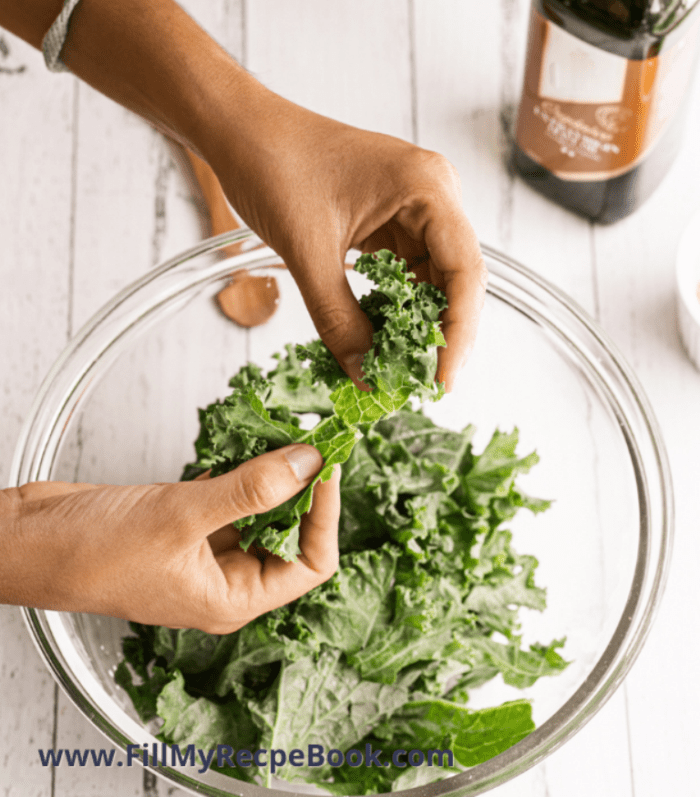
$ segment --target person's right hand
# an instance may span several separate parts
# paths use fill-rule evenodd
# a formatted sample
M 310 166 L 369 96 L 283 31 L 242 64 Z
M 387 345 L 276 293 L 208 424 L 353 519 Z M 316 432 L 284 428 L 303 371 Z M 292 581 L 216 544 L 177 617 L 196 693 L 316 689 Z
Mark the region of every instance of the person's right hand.
M 240 81 L 231 128 L 226 127 L 227 114 L 212 123 L 202 147 L 227 196 L 246 223 L 283 258 L 294 277 L 321 338 L 359 387 L 362 360 L 372 343 L 372 327 L 348 285 L 345 270 L 346 253 L 353 247 L 369 253 L 386 247 L 406 261 L 418 280 L 431 282 L 444 291 L 449 305 L 440 317 L 447 346 L 439 348 L 437 378 L 450 390 L 474 343 L 486 285 L 486 271 L 476 236 L 462 209 L 460 181 L 455 169 L 444 157 L 397 138 L 351 127 L 300 107 L 265 89 L 249 77 Z
M 301 522 L 299 560 L 294 563 L 238 547 L 239 533 L 231 525 L 233 520 L 270 510 L 309 485 L 322 466 L 322 457 L 313 446 L 297 444 L 261 455 L 220 477 L 172 484 L 122 486 L 37 482 L 0 492 L 0 602 L 50 609 L 111 615 L 147 624 L 194 628 L 218 635 L 235 631 L 259 615 L 292 601 L 332 576 L 338 565 L 339 467 L 328 482 L 315 485 L 312 506 Z
M 344 271 L 345 257 L 350 247 L 370 251 L 386 246 L 406 260 L 418 279 L 428 280 L 445 292 L 448 305 L 441 318 L 446 345 L 438 351 L 438 377 L 449 391 L 474 342 L 485 291 L 486 273 L 475 233 L 463 211 L 458 173 L 443 156 L 394 137 L 355 128 L 300 107 L 269 90 L 227 55 L 173 0 L 96 0 L 77 4 L 60 58 L 71 71 L 204 157 L 217 174 L 227 196 L 246 223 L 284 259 L 295 278 L 321 338 L 359 387 L 362 359 L 372 344 L 372 327 L 349 288 Z M 37 47 L 58 10 L 56 0 L 0 5 L 0 22 Z

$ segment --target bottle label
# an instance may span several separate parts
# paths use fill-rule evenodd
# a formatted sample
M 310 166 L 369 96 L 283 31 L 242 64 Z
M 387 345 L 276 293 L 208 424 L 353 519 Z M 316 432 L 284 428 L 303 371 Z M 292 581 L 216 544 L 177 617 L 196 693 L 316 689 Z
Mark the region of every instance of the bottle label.
M 693 69 L 698 22 L 669 49 L 657 56 L 641 60 L 631 60 L 598 48 L 572 35 L 544 17 L 533 6 L 531 20 L 523 91 L 516 130 L 516 142 L 525 154 L 561 179 L 576 181 L 605 180 L 627 172 L 649 153 L 683 103 Z

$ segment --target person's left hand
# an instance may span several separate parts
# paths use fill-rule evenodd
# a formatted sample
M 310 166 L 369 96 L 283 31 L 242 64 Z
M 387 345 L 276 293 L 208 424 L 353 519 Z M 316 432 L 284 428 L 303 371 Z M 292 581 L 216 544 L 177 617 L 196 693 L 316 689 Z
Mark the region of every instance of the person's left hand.
M 216 478 L 169 484 L 123 486 L 37 482 L 0 492 L 0 602 L 67 611 L 112 615 L 147 624 L 194 628 L 218 635 L 235 631 L 259 615 L 293 601 L 334 574 L 338 562 L 339 468 L 328 482 L 315 485 L 311 510 L 302 517 L 298 562 L 291 563 L 259 550 L 245 552 L 238 546 L 239 534 L 231 524 L 234 520 L 274 508 L 306 487 L 323 465 L 321 455 L 313 446 L 294 444 L 251 459 L 234 470 Z

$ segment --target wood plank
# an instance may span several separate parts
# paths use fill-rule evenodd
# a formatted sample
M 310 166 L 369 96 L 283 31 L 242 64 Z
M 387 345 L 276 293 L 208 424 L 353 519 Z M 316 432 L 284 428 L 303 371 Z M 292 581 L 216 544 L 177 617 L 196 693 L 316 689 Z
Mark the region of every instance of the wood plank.
M 270 88 L 312 110 L 354 125 L 405 138 L 411 138 L 412 126 L 409 23 L 407 4 L 399 0 L 377 3 L 366 0 L 351 4 L 331 4 L 306 0 L 264 0 L 247 6 L 247 66 Z M 252 330 L 250 334 L 250 357 L 267 368 L 274 363 L 268 358 L 288 342 L 305 342 L 317 335 L 295 285 L 285 275 L 279 278 L 282 296 L 279 310 L 265 326 Z
M 503 24 L 500 5 L 493 3 L 463 3 L 458 0 L 416 0 L 414 31 L 415 38 L 417 143 L 446 156 L 458 170 L 462 183 L 464 208 L 482 241 L 500 246 L 499 215 L 506 185 L 509 179 L 503 168 L 504 148 L 500 130 L 501 54 L 498 46 Z
M 561 288 L 593 316 L 598 311 L 592 229 L 589 223 L 541 196 L 516 176 L 505 187 L 509 196 L 503 203 L 511 220 L 501 222 L 505 248 L 523 263 Z M 538 768 L 542 794 L 587 795 L 593 793 L 631 795 L 633 790 L 629 761 L 629 735 L 626 692 L 621 690 L 584 729 L 551 756 Z M 606 534 L 616 525 L 606 513 L 606 507 L 616 506 L 614 496 L 606 486 L 616 484 L 616 474 L 598 472 L 605 463 L 604 446 L 598 446 L 599 454 L 586 473 L 580 466 L 568 469 L 569 473 L 576 472 L 580 490 L 586 482 L 597 486 L 592 489 L 597 509 L 588 528 L 585 562 L 581 561 L 581 571 L 588 575 L 582 589 L 589 591 L 594 588 L 590 576 L 602 577 L 600 562 L 606 562 L 611 554 L 606 552 Z M 513 71 L 503 70 L 505 105 L 502 118 L 511 124 L 503 129 L 510 144 L 519 99 L 525 55 L 529 4 L 520 3 L 517 15 L 518 33 L 510 35 L 511 41 L 517 41 L 520 53 Z M 588 450 L 587 439 L 596 440 L 600 432 L 592 422 L 590 413 L 581 413 L 585 421 L 579 428 L 571 430 L 569 442 L 573 450 Z M 608 613 L 611 587 L 600 580 L 596 588 L 599 594 L 599 623 L 604 624 Z M 576 628 L 571 628 L 571 634 L 576 640 Z
M 235 2 L 204 3 L 192 0 L 186 5 L 273 88 L 303 104 L 348 122 L 410 138 L 416 131 L 419 144 L 442 151 L 457 165 L 463 180 L 466 208 L 481 238 L 500 247 L 563 287 L 590 312 L 597 313 L 640 375 L 660 418 L 674 467 L 678 510 L 678 531 L 671 581 L 649 641 L 624 687 L 583 731 L 541 765 L 492 793 L 500 796 L 614 794 L 654 797 L 668 790 L 687 794 L 688 771 L 698 740 L 694 719 L 700 707 L 693 691 L 696 644 L 686 633 L 681 650 L 677 633 L 695 589 L 698 466 L 696 462 L 700 376 L 683 356 L 674 328 L 673 255 L 677 238 L 697 202 L 698 162 L 691 139 L 666 183 L 640 213 L 611 228 L 594 228 L 544 199 L 507 173 L 508 126 L 519 91 L 527 3 L 523 0 L 486 4 L 415 0 L 413 21 L 404 2 L 337 4 L 273 0 L 247 3 L 248 36 L 241 36 L 242 4 Z M 171 162 L 172 153 L 147 127 L 82 86 L 74 106 L 72 77 L 46 75 L 39 55 L 3 33 L 11 51 L 0 63 L 11 68 L 27 62 L 26 72 L 0 74 L 0 104 L 7 119 L 23 119 L 21 126 L 0 125 L 0 148 L 7 187 L 0 201 L 2 331 L 10 330 L 12 344 L 0 350 L 0 370 L 7 386 L 0 400 L 5 422 L 0 430 L 0 475 L 6 472 L 22 414 L 66 337 L 125 282 L 198 238 L 201 233 L 189 186 Z M 0 679 L 0 701 L 8 708 L 0 736 L 7 758 L 0 777 L 2 788 L 50 794 L 50 771 L 26 762 L 39 746 L 51 745 L 53 684 L 18 621 L 17 612 L 2 609 L 0 621 L 4 641 Z M 94 794 L 106 790 L 152 796 L 182 793 L 139 773 L 133 780 L 101 771 L 57 769 L 56 794 Z M 64 698 L 59 699 L 58 746 L 102 746 L 103 740 Z M 154 384 L 173 369 L 171 351 L 157 370 L 157 350 L 146 352 L 155 369 L 152 383 L 134 387 L 130 406 L 144 408 L 140 423 L 166 406 L 166 394 Z M 76 108 L 80 119 L 77 169 L 74 292 L 69 296 L 72 117 Z M 263 359 L 293 333 L 278 317 L 265 333 L 255 334 L 250 351 Z M 138 469 L 144 479 L 154 470 L 172 443 L 155 435 Z M 221 385 L 242 352 L 238 351 L 200 380 Z M 135 445 L 123 417 L 112 425 L 111 439 L 124 450 Z M 97 474 L 98 440 L 85 442 L 83 470 Z M 212 397 L 195 391 L 181 399 L 194 405 Z M 697 131 L 700 118 L 697 99 L 689 130 Z M 229 328 L 230 349 L 246 348 Z M 188 353 L 181 364 L 185 371 L 195 369 Z M 415 65 L 415 93 L 411 93 L 411 63 Z M 135 472 L 125 459 L 124 479 Z M 308 333 L 301 321 L 293 335 Z M 417 49 L 409 50 L 412 31 Z
M 595 317 L 598 311 L 592 225 L 543 197 L 515 176 L 506 188 L 510 197 L 502 204 L 509 209 L 510 221 L 500 224 L 505 233 L 505 248 L 525 265 L 553 282 Z M 542 794 L 587 795 L 591 793 L 633 795 L 633 785 L 630 769 L 629 729 L 626 691 L 618 692 L 584 729 L 551 756 L 538 768 Z M 586 471 L 579 466 L 568 469 L 569 473 L 577 472 L 578 490 L 586 483 L 592 483 L 596 506 L 585 550 L 585 562 L 581 561 L 581 572 L 587 574 L 582 589 L 591 590 L 590 574 L 602 576 L 599 564 L 615 554 L 606 553 L 607 533 L 616 526 L 605 510 L 617 504 L 608 486 L 616 484 L 616 474 L 599 472 L 607 462 L 602 438 L 597 459 L 590 463 L 590 470 Z M 518 19 L 520 34 L 511 37 L 520 44 L 516 75 L 503 73 L 510 86 L 503 93 L 514 104 L 504 109 L 504 114 L 513 126 L 519 97 L 525 56 L 526 30 L 529 14 L 528 4 L 521 4 Z M 600 434 L 588 413 L 582 413 L 584 424 L 572 430 L 568 440 L 572 450 L 587 450 L 587 439 L 597 440 Z M 611 587 L 601 581 L 597 587 L 599 594 L 599 622 L 603 624 L 608 614 Z M 571 634 L 575 638 L 576 630 L 572 627 Z M 512 139 L 512 126 L 507 137 Z
M 481 239 L 516 256 L 519 261 L 558 284 L 592 313 L 596 308 L 592 262 L 592 240 L 590 225 L 535 193 L 511 174 L 508 163 L 514 119 L 521 87 L 529 3 L 506 0 L 499 4 L 468 5 L 456 2 L 428 2 L 417 0 L 416 13 L 418 143 L 442 152 L 457 166 L 462 179 L 465 208 Z M 624 695 L 608 706 L 604 721 L 595 722 L 542 764 L 492 792 L 497 795 L 536 794 L 630 793 L 631 785 L 626 757 L 627 728 Z M 565 502 L 567 483 L 550 472 L 549 492 Z M 590 450 L 590 430 L 583 427 L 569 434 L 582 434 L 581 450 Z M 589 567 L 596 568 L 600 554 L 594 545 L 588 545 Z M 527 408 L 520 397 L 520 418 L 513 421 L 526 430 Z M 556 612 L 556 584 L 551 584 L 548 613 Z M 590 462 L 587 479 L 596 480 L 595 462 Z M 591 526 L 602 530 L 593 512 Z M 549 585 L 544 571 L 537 580 Z M 597 761 L 595 768 L 580 762 Z M 577 769 L 580 777 L 572 778 L 570 772 Z M 604 608 L 601 591 L 600 612 Z M 555 571 L 548 577 L 555 582 Z
M 178 149 L 141 120 L 83 84 L 79 96 L 79 145 L 76 175 L 75 271 L 72 327 L 74 331 L 121 288 L 163 260 L 198 242 L 205 231 Z M 196 349 L 186 330 L 170 323 L 163 337 L 134 349 L 95 392 L 73 440 L 73 461 L 68 451 L 63 465 L 79 480 L 129 483 L 178 478 L 184 462 L 191 458 L 191 445 L 196 432 L 196 407 L 211 399 L 214 391 L 207 378 L 190 378 L 202 368 L 202 348 Z M 173 795 L 185 793 L 156 781 L 152 773 L 137 767 L 58 769 L 55 778 L 55 794 L 142 793 L 153 797 L 166 788 Z M 241 51 L 240 2 L 190 3 L 198 21 L 231 50 Z M 109 747 L 108 742 L 60 695 L 57 744 L 62 747 Z M 214 362 L 208 370 L 220 391 L 230 366 Z M 230 348 L 244 350 L 244 333 L 227 329 L 239 341 Z M 211 317 L 221 323 L 213 307 Z
M 0 107 L 3 111 L 0 126 L 0 155 L 3 180 L 0 196 L 0 239 L 3 243 L 0 258 L 0 316 L 1 321 L 0 371 L 2 386 L 0 394 L 0 482 L 6 487 L 10 464 L 22 421 L 46 372 L 66 341 L 71 250 L 71 155 L 74 143 L 73 108 L 75 86 L 71 77 L 59 79 L 47 73 L 41 55 L 15 37 L 0 30 L 3 46 L 0 51 Z M 0 787 L 5 794 L 50 795 L 52 771 L 40 765 L 37 749 L 52 747 L 55 684 L 32 644 L 16 607 L 1 607 L 0 612 L 0 704 L 3 708 L 0 735 L 1 758 Z
M 697 563 L 700 552 L 697 530 L 700 513 L 700 467 L 696 456 L 700 442 L 700 426 L 697 419 L 700 402 L 700 374 L 685 357 L 676 330 L 674 289 L 676 248 L 681 233 L 700 201 L 697 192 L 700 162 L 696 144 L 700 120 L 700 83 L 696 75 L 684 146 L 668 177 L 642 209 L 613 227 L 596 229 L 595 239 L 603 323 L 639 376 L 660 424 L 672 466 L 676 507 L 676 532 L 668 585 L 646 645 L 627 679 L 635 797 L 654 797 L 664 791 L 688 793 L 691 768 L 700 740 L 697 717 L 700 712 L 700 695 L 695 687 L 700 644 L 693 633 L 684 633 L 697 593 Z
M 71 327 L 73 334 L 112 296 L 155 264 L 163 253 L 163 239 L 168 220 L 166 198 L 172 171 L 168 147 L 160 135 L 135 116 L 84 84 L 80 84 L 78 96 L 79 120 L 77 161 L 75 171 L 75 255 Z M 109 481 L 128 483 L 136 480 L 131 471 L 134 462 L 142 463 L 142 442 L 137 449 L 134 439 L 119 440 L 120 423 L 145 405 L 142 392 L 148 388 L 142 378 L 132 386 L 133 376 L 126 374 L 127 402 L 117 403 L 116 396 L 97 398 L 92 416 L 88 415 L 80 425 L 73 449 L 75 465 L 65 457 L 63 478 L 92 482 Z M 112 792 L 141 793 L 143 777 L 140 768 L 69 768 L 64 766 L 55 768 L 55 795 L 96 795 L 106 788 Z M 67 697 L 60 693 L 55 745 L 63 748 L 110 747 L 109 743 L 73 706 Z M 114 464 L 122 465 L 120 473 L 115 473 Z
M 0 479 L 6 484 L 11 456 L 26 410 L 44 375 L 66 341 L 71 247 L 71 153 L 73 145 L 73 118 L 74 82 L 70 79 L 55 83 L 54 76 L 47 75 L 41 57 L 25 43 L 7 33 L 2 33 L 8 51 L 7 62 L 23 68 L 23 72 L 0 74 L 0 97 L 4 118 L 22 120 L 21 128 L 37 131 L 32 135 L 18 135 L 19 125 L 0 125 L 0 149 L 3 165 L 0 225 L 3 247 L 0 256 L 0 306 L 5 334 L 0 352 L 0 371 L 3 381 L 0 441 L 4 455 L 0 460 Z
M 410 139 L 412 132 L 412 108 L 410 98 L 410 64 L 409 19 L 405 0 L 386 0 L 380 3 L 364 0 L 348 3 L 328 3 L 321 0 L 258 0 L 247 5 L 247 67 L 268 87 L 303 106 L 352 125 Z

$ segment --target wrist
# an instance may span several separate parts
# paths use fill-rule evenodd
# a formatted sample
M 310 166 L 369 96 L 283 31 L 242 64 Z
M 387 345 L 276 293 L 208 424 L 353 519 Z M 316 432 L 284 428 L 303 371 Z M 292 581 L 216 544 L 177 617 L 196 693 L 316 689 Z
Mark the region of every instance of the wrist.
M 218 168 L 230 168 L 232 164 L 245 160 L 252 149 L 264 146 L 268 139 L 265 129 L 265 120 L 274 115 L 271 107 L 276 99 L 283 100 L 269 90 L 226 54 L 222 60 L 212 54 L 212 60 L 208 67 L 209 78 L 202 81 L 201 91 L 197 93 L 196 104 L 189 115 L 188 132 L 188 141 L 191 148 L 199 153 L 216 172 Z
M 10 488 L 0 491 L 0 603 L 24 606 L 39 606 L 43 604 L 45 596 L 50 594 L 51 588 L 47 581 L 48 572 L 45 563 L 53 558 L 50 548 L 41 539 L 41 516 L 39 512 L 27 512 L 21 489 Z
M 18 548 L 21 556 L 22 544 L 18 544 L 20 503 L 19 491 L 15 489 L 0 490 L 0 603 L 7 604 L 21 604 L 20 595 L 20 585 L 23 580 L 17 568 Z
M 0 603 L 46 609 L 77 610 L 76 598 L 81 588 L 69 575 L 70 550 L 75 548 L 78 542 L 56 525 L 55 521 L 44 508 L 42 499 L 32 500 L 27 495 L 27 490 L 31 494 L 37 484 L 41 490 L 41 482 L 21 487 L 0 490 Z

